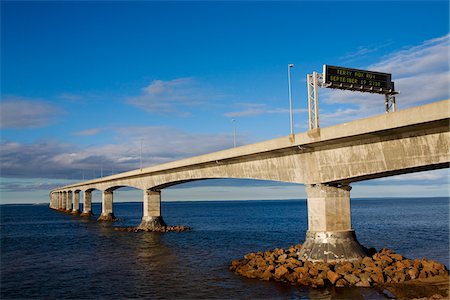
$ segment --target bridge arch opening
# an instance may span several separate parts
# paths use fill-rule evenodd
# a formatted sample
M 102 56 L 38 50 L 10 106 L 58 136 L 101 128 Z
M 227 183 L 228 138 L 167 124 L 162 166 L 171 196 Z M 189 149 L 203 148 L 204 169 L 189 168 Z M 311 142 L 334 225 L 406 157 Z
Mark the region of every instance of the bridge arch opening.
M 177 181 L 150 188 L 156 190 L 161 190 L 163 195 L 162 199 L 172 201 L 193 201 L 198 200 L 203 201 L 226 200 L 277 200 L 300 199 L 306 199 L 305 185 L 292 183 L 276 181 L 245 178 L 205 178 L 201 179 Z

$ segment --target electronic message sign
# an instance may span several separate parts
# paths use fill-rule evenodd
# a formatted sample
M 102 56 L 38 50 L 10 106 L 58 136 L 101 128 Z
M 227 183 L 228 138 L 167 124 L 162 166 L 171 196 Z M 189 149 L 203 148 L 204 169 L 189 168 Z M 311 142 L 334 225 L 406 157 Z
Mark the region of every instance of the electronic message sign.
M 374 93 L 389 94 L 395 94 L 394 84 L 391 80 L 391 74 L 371 71 L 326 65 L 324 65 L 324 83 L 326 87 L 340 89 Z

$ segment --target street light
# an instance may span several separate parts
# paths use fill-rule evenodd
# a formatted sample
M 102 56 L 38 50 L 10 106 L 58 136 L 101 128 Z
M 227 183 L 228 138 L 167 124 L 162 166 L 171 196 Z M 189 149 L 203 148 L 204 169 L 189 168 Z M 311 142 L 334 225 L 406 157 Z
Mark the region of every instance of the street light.
M 234 149 L 236 146 L 236 120 L 234 119 L 232 119 L 233 127 L 233 139 Z
M 292 137 L 294 133 L 293 130 L 293 124 L 292 105 L 292 99 L 291 80 L 291 68 L 294 67 L 294 64 L 288 64 L 288 93 L 289 97 L 290 115 L 290 133 Z

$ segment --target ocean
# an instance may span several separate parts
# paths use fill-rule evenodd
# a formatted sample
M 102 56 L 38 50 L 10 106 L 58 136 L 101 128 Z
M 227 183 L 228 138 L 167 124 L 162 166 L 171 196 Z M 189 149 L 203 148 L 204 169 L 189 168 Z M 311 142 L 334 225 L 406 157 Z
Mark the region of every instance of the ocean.
M 329 288 L 317 289 L 244 278 L 229 271 L 230 262 L 250 252 L 288 247 L 303 242 L 307 228 L 307 209 L 305 200 L 266 201 L 162 202 L 162 215 L 169 225 L 186 225 L 194 228 L 188 232 L 154 233 L 143 232 L 135 233 L 116 231 L 113 227 L 139 225 L 142 212 L 142 203 L 114 203 L 114 213 L 121 221 L 106 224 L 96 222 L 94 217 L 88 220 L 51 210 L 45 205 L 0 205 L 1 254 L 0 267 L 1 274 L 0 299 L 111 299 L 143 298 L 148 299 L 388 299 L 390 295 L 372 288 Z M 449 198 L 385 199 L 351 199 L 353 227 L 361 244 L 378 249 L 387 247 L 409 258 L 427 257 L 449 266 Z M 93 212 L 98 216 L 100 212 L 100 203 L 93 203 Z

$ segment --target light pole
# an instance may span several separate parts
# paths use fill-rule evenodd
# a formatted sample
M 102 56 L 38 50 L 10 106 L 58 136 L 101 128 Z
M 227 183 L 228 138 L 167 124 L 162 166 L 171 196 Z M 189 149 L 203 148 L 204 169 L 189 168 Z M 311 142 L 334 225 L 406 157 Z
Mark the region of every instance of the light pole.
M 292 137 L 294 133 L 293 130 L 293 122 L 292 103 L 292 99 L 291 80 L 291 68 L 294 67 L 294 64 L 288 64 L 288 93 L 289 97 L 290 119 L 290 133 Z
M 236 120 L 234 119 L 232 119 L 233 127 L 233 139 L 234 149 L 236 146 Z

